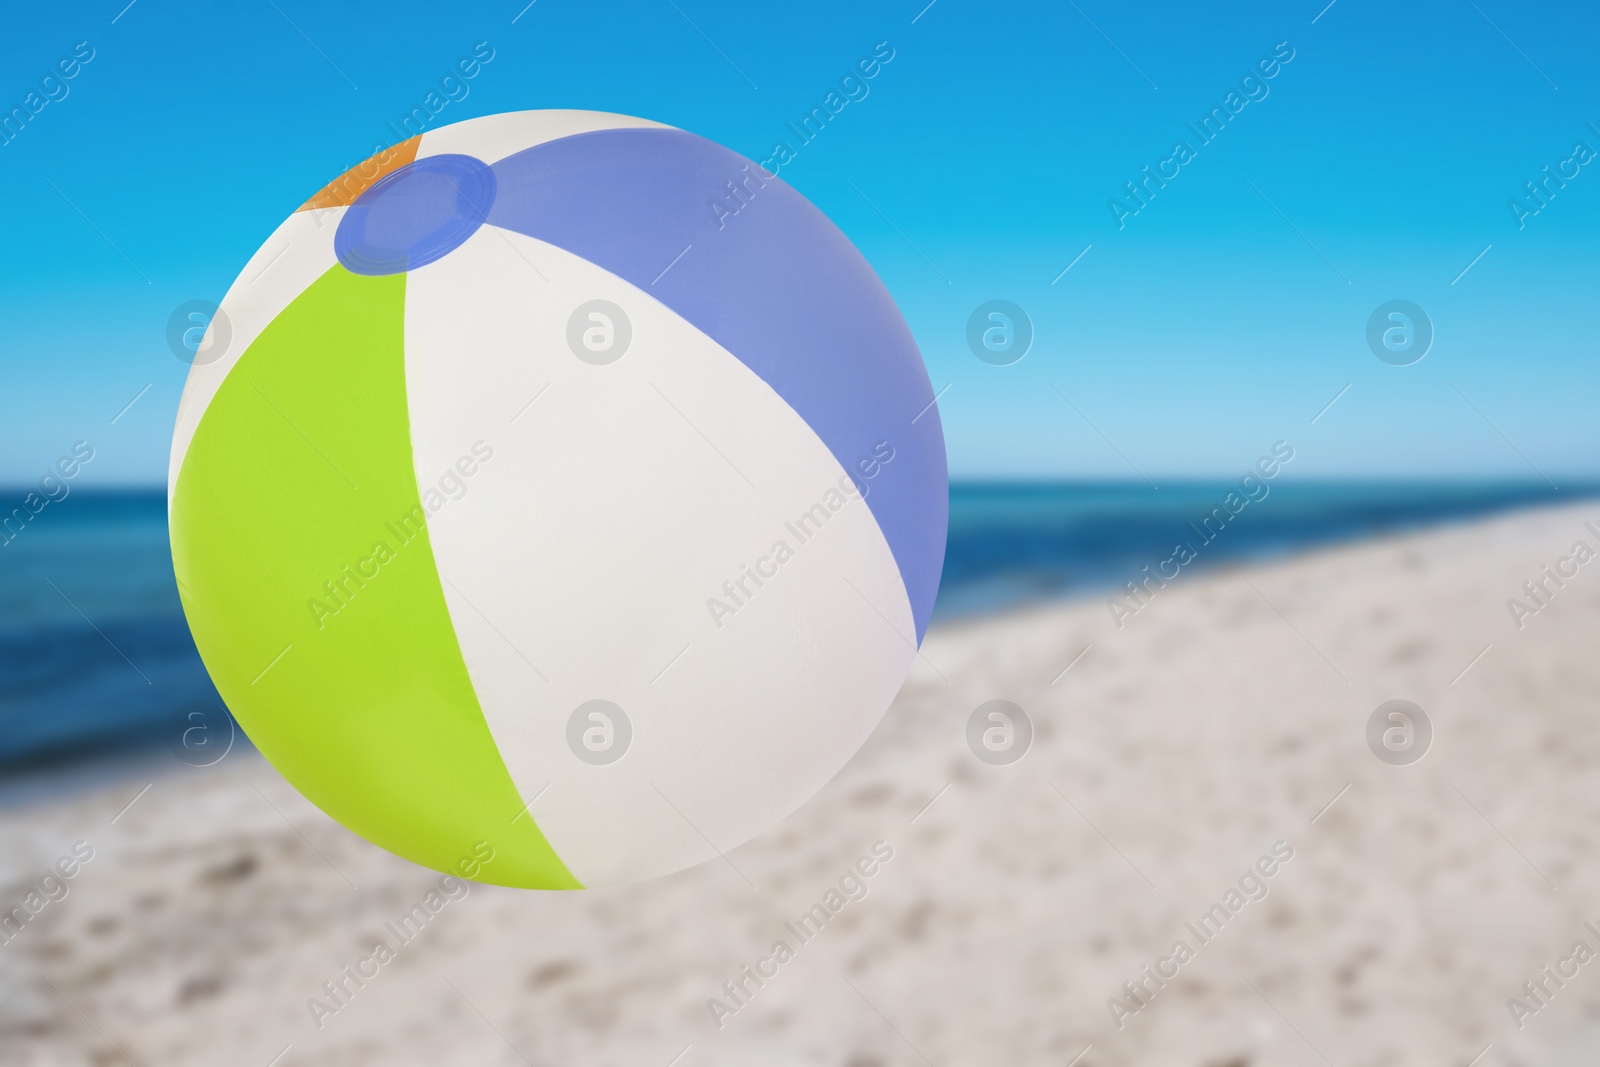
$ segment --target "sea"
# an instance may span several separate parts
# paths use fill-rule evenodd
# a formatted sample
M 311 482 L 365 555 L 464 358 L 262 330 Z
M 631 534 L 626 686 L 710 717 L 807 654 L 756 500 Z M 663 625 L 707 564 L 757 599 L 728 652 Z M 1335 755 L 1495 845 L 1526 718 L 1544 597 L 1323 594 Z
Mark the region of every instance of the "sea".
M 0 550 L 0 776 L 167 746 L 188 763 L 203 761 L 206 744 L 236 743 L 226 712 L 199 659 L 177 596 L 167 536 L 165 494 L 161 490 L 78 491 L 46 508 Z M 1196 528 L 1238 485 L 1196 481 L 1159 487 L 1138 483 L 958 483 L 951 487 L 948 551 L 934 621 L 976 616 L 1047 599 L 1107 593 L 1171 556 L 1179 541 L 1198 549 L 1183 575 L 1229 564 L 1281 557 L 1320 546 L 1388 535 L 1515 509 L 1600 496 L 1600 484 L 1556 489 L 1542 482 L 1277 482 L 1265 498 L 1251 502 L 1208 543 Z M 0 491 L 0 499 L 21 499 L 27 490 Z

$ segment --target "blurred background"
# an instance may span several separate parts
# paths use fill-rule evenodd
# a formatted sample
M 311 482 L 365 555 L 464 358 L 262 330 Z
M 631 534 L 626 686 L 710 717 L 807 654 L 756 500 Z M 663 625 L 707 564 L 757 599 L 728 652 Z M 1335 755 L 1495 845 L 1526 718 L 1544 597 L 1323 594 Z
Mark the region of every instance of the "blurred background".
M 1261 1065 L 1588 1064 L 1600 1057 L 1600 881 L 1593 852 L 1600 745 L 1593 714 L 1600 601 L 1596 328 L 1600 19 L 1580 3 L 1171 4 L 595 2 L 316 6 L 293 0 L 217 5 L 120 0 L 10 12 L 0 52 L 0 193 L 10 207 L 0 279 L 0 708 L 0 905 L 30 916 L 0 929 L 0 1062 L 24 1064 L 640 1063 Z M 759 162 L 789 146 L 781 176 L 830 216 L 874 265 L 908 318 L 938 395 L 952 475 L 950 539 L 934 626 L 903 694 L 863 752 L 813 803 L 719 863 L 640 886 L 559 896 L 480 887 L 329 1019 L 307 1006 L 433 878 L 349 834 L 298 796 L 248 745 L 206 678 L 178 603 L 166 535 L 167 449 L 197 325 L 276 225 L 332 177 L 405 136 L 418 106 L 435 126 L 502 111 L 571 107 L 639 115 L 697 132 Z M 707 1004 L 878 840 L 895 850 L 863 899 L 734 1014 L 720 1020 Z M 1030 723 L 1031 747 L 998 765 L 967 745 L 969 717 L 989 700 L 1009 700 Z M 809 141 L 791 128 L 884 42 L 894 58 Z M 1189 932 L 1266 855 L 1279 860 L 1213 938 Z M 458 59 L 488 55 L 475 79 L 440 89 Z M 1219 535 L 1197 528 L 1220 505 L 1234 516 Z

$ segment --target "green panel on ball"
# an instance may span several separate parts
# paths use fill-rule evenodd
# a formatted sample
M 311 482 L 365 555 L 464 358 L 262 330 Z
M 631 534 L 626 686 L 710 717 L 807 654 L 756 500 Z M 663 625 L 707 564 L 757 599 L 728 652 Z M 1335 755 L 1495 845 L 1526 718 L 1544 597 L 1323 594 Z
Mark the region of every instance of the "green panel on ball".
M 202 417 L 180 470 L 171 510 L 171 539 L 180 594 L 197 646 L 217 688 L 254 743 L 300 791 L 340 823 L 387 849 L 436 870 L 460 873 L 487 841 L 495 856 L 472 876 L 484 882 L 539 888 L 581 888 L 524 809 L 481 711 L 455 635 L 427 534 L 412 462 L 404 358 L 405 274 L 365 278 L 336 265 L 299 296 L 261 333 L 225 379 Z

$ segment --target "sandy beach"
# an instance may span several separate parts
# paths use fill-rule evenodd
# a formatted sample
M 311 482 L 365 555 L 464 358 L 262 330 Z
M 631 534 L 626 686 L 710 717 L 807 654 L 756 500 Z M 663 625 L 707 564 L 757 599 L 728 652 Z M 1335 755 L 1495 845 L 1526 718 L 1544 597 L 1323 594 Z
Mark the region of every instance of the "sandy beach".
M 1573 958 L 1575 942 L 1600 950 L 1600 790 L 1600 567 L 1582 567 L 1518 625 L 1506 603 L 1600 524 L 1600 503 L 1533 511 L 1236 569 L 1181 575 L 1119 626 L 1101 596 L 934 627 L 900 696 L 864 749 L 826 789 L 773 830 L 704 866 L 643 885 L 566 894 L 454 886 L 353 836 L 313 808 L 247 747 L 204 769 L 167 757 L 119 766 L 76 790 L 14 796 L 0 811 L 0 908 L 43 903 L 0 947 L 0 1063 L 20 1065 L 516 1065 L 1034 1065 L 1204 1067 L 1542 1067 L 1600 1060 L 1600 964 Z M 980 703 L 1013 700 L 1033 721 L 1032 749 L 1007 767 L 981 763 L 967 747 L 967 719 Z M 1415 702 L 1432 722 L 1431 749 L 1412 765 L 1385 764 L 1366 743 L 1368 716 L 1392 698 Z M 803 940 L 794 924 L 821 901 L 831 918 Z M 1577 975 L 1525 992 L 1545 967 Z M 393 958 L 366 966 L 379 939 L 394 946 Z

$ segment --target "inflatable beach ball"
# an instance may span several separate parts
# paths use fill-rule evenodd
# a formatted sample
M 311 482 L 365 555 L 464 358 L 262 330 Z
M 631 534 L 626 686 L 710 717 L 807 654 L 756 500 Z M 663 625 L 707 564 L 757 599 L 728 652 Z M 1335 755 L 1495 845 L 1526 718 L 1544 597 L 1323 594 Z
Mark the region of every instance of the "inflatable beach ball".
M 914 340 L 882 283 L 843 234 L 783 180 L 708 140 L 645 120 L 588 112 L 534 110 L 446 125 L 380 153 L 328 185 L 279 227 L 231 286 L 198 349 L 179 407 L 169 474 L 171 542 L 181 599 L 203 661 L 229 709 L 266 758 L 322 811 L 376 844 L 427 867 L 514 887 L 577 888 L 644 880 L 714 858 L 770 827 L 816 792 L 862 744 L 896 695 L 926 629 L 941 570 L 947 526 L 947 474 L 938 409 Z

